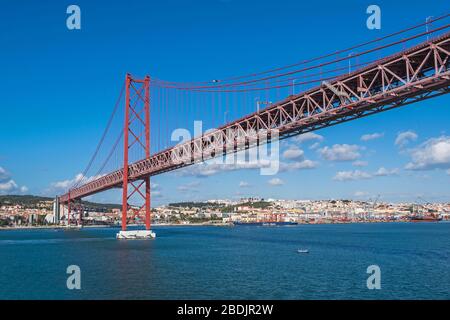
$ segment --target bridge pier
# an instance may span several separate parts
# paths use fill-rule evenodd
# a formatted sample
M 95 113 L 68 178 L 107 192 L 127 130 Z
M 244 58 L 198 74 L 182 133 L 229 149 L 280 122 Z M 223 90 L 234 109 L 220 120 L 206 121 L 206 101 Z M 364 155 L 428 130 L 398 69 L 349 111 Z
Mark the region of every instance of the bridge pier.
M 121 230 L 116 236 L 117 239 L 124 239 L 128 240 L 135 239 L 153 239 L 157 236 L 156 235 L 153 231 L 149 230 L 127 230 L 123 231 Z

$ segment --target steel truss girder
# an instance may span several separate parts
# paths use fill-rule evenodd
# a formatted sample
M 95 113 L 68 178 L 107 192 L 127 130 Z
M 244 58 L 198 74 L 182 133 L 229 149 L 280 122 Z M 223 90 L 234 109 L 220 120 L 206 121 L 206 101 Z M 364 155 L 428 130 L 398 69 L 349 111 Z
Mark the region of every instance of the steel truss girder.
M 160 152 L 128 166 L 128 180 L 134 181 L 204 161 L 216 157 L 246 149 L 260 144 L 267 143 L 274 139 L 282 139 L 388 110 L 440 95 L 448 93 L 450 81 L 450 32 L 406 50 L 377 61 L 363 68 L 342 76 L 330 82 L 293 96 L 252 114 L 223 126 L 211 132 Z M 71 198 L 79 198 L 120 186 L 123 182 L 123 168 L 70 191 Z M 67 202 L 69 195 L 65 194 L 60 197 L 60 202 Z

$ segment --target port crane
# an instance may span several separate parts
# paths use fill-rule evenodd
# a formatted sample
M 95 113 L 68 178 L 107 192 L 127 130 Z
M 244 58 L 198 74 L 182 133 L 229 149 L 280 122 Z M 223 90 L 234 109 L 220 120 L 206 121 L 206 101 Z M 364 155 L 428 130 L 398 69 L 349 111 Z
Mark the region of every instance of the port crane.
M 378 202 L 380 198 L 380 194 L 379 194 L 374 198 L 369 198 L 366 203 L 365 207 L 365 211 L 363 214 L 363 220 L 365 221 L 370 220 L 373 218 L 375 207 Z

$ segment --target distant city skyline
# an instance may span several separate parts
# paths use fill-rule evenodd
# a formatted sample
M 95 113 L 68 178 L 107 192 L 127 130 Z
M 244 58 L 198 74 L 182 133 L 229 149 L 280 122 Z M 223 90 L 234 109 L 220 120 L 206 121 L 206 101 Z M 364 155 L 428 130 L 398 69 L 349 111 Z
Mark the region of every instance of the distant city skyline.
M 129 8 L 114 4 L 104 6 L 86 1 L 78 1 L 83 13 L 83 28 L 78 33 L 65 29 L 65 4 L 56 5 L 37 3 L 19 9 L 5 3 L 3 11 L 9 13 L 1 20 L 11 26 L 0 34 L 5 47 L 1 54 L 5 75 L 1 81 L 4 92 L 0 133 L 0 194 L 31 194 L 53 196 L 63 193 L 80 175 L 92 152 L 93 145 L 100 137 L 125 73 L 150 74 L 166 79 L 185 80 L 211 79 L 232 74 L 243 74 L 293 62 L 340 49 L 387 34 L 423 21 L 429 16 L 438 16 L 448 9 L 444 3 L 438 3 L 424 13 L 422 1 L 379 1 L 383 18 L 382 30 L 368 30 L 365 25 L 367 3 L 291 3 L 258 1 L 258 5 L 235 1 L 215 1 L 191 4 L 181 2 L 176 6 L 160 3 L 144 4 L 131 1 Z M 280 172 L 273 176 L 261 176 L 257 168 L 232 169 L 214 165 L 197 165 L 152 178 L 152 204 L 156 206 L 164 203 L 219 198 L 235 199 L 252 196 L 283 199 L 345 199 L 366 200 L 380 195 L 382 200 L 395 202 L 416 201 L 419 197 L 431 202 L 449 201 L 450 163 L 449 96 L 442 96 L 380 114 L 281 141 L 280 156 Z M 120 203 L 121 191 L 113 190 L 87 198 L 92 201 Z M 311 14 L 298 19 L 297 12 L 317 12 L 319 8 L 324 17 L 318 21 Z M 333 33 L 325 44 L 316 40 L 317 35 L 327 33 Z M 139 32 L 131 33 L 122 31 L 124 25 Z M 45 9 L 45 20 L 35 13 Z M 407 15 L 401 15 L 403 5 L 409 8 Z M 261 19 L 267 11 L 272 13 L 270 19 Z M 290 50 L 278 50 L 288 42 Z M 352 34 L 344 39 L 333 35 Z M 315 45 L 305 50 L 306 41 Z

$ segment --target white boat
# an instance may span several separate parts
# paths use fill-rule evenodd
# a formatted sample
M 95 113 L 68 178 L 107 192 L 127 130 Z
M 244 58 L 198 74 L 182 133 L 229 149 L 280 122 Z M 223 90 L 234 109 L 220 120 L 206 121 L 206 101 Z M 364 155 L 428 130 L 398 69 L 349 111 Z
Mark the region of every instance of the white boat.
M 298 249 L 297 252 L 300 253 L 309 253 L 309 250 L 305 249 Z

